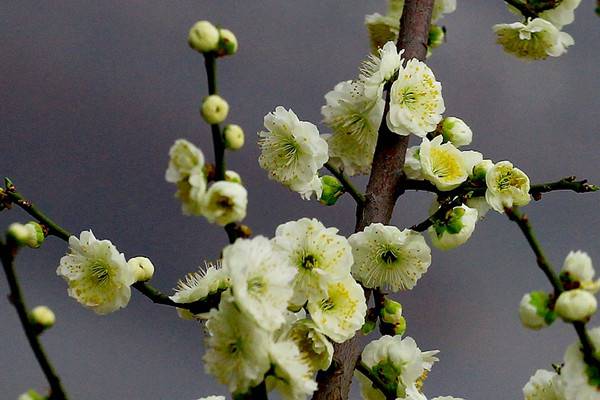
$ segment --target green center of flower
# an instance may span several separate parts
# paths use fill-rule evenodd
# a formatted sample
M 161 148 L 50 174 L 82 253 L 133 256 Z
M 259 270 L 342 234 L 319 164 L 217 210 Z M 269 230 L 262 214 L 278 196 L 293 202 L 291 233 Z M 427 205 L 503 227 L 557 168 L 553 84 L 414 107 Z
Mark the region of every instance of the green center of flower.
M 233 342 L 229 343 L 228 348 L 228 352 L 233 355 L 234 355 L 242 350 L 242 342 L 240 338 L 238 338 Z
M 398 257 L 396 253 L 391 249 L 386 249 L 380 256 L 383 261 L 387 264 L 391 264 L 398 260 Z
M 224 196 L 218 196 L 220 197 L 216 200 L 216 204 L 221 208 L 227 209 L 231 209 L 234 207 L 234 203 L 230 197 Z
M 320 307 L 323 311 L 328 311 L 332 310 L 335 306 L 334 302 L 329 298 L 321 300 Z
M 247 283 L 248 291 L 252 293 L 259 294 L 263 293 L 266 289 L 266 285 L 262 277 L 256 277 L 249 279 Z
M 110 281 L 111 276 L 110 272 L 110 268 L 108 265 L 98 262 L 94 263 L 96 264 L 91 265 L 90 270 L 90 275 L 97 285 L 104 285 Z
M 442 149 L 431 149 L 432 167 L 432 171 L 435 176 L 439 178 L 444 178 L 453 179 L 462 175 L 462 170 L 461 166 L 458 161 L 453 155 Z
M 318 265 L 318 261 L 315 256 L 311 254 L 307 254 L 302 257 L 301 262 L 301 267 L 307 270 L 311 270 L 317 267 Z
M 416 102 L 417 100 L 417 95 L 414 91 L 413 88 L 408 87 L 400 90 L 396 93 L 396 102 L 403 105 L 410 105 Z
M 519 175 L 514 173 L 513 169 L 507 169 L 502 171 L 498 177 L 496 185 L 499 191 L 503 191 L 507 190 L 512 187 L 518 188 L 524 185 L 527 181 L 523 177 Z

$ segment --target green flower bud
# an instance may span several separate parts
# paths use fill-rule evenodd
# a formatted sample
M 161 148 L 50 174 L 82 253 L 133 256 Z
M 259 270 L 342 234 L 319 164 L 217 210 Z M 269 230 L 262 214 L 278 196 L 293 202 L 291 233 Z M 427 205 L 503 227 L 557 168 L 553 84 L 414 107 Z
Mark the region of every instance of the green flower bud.
M 18 400 L 44 400 L 48 399 L 46 397 L 39 394 L 39 393 L 32 389 L 31 389 L 25 393 L 21 394 L 18 398 Z
M 154 267 L 152 263 L 148 258 L 144 257 L 135 257 L 128 260 L 127 263 L 130 269 L 134 270 L 134 275 L 136 282 L 142 282 L 150 280 L 153 276 L 154 272 Z
M 204 98 L 202 103 L 200 112 L 205 121 L 209 124 L 217 124 L 223 122 L 226 118 L 228 114 L 229 109 L 229 105 L 223 98 L 218 95 L 211 95 Z
M 27 246 L 33 248 L 38 248 L 44 242 L 45 238 L 44 232 L 41 226 L 37 222 L 31 221 L 24 225 L 19 223 L 14 223 L 9 226 L 7 234 L 14 242 L 20 246 Z
M 244 143 L 244 132 L 242 128 L 238 125 L 233 124 L 229 124 L 225 126 L 223 131 L 225 147 L 231 150 L 237 150 L 243 147 Z
M 556 313 L 564 320 L 568 322 L 575 321 L 585 321 L 595 313 L 597 309 L 597 301 L 594 295 L 583 289 L 574 289 L 561 293 L 556 302 L 555 307 Z
M 55 315 L 51 309 L 46 306 L 38 306 L 31 310 L 29 314 L 29 318 L 30 322 L 43 330 L 51 328 L 55 323 Z
M 218 46 L 219 47 L 218 52 L 220 56 L 228 55 L 232 55 L 236 53 L 238 48 L 238 42 L 236 36 L 230 30 L 226 29 L 219 29 L 219 34 L 220 34 Z
M 322 194 L 320 200 L 321 204 L 329 206 L 334 205 L 339 197 L 344 193 L 344 188 L 338 179 L 332 176 L 327 175 L 320 177 L 322 184 Z
M 432 48 L 436 48 L 443 44 L 445 39 L 445 30 L 444 28 L 434 24 L 432 24 L 430 28 L 428 39 L 428 47 Z
M 458 118 L 454 117 L 447 117 L 441 122 L 442 133 L 444 140 L 451 143 L 456 147 L 464 146 L 470 144 L 472 140 L 472 131 L 464 121 Z
M 494 164 L 491 160 L 485 159 L 475 165 L 472 172 L 472 179 L 474 180 L 481 181 L 485 181 L 485 178 L 488 170 L 492 168 Z
M 402 308 L 401 304 L 395 301 L 389 299 L 385 299 L 384 306 L 381 310 L 380 314 L 382 321 L 387 324 L 393 325 L 395 335 L 403 335 L 406 329 L 406 321 L 402 314 Z
M 538 330 L 551 324 L 556 318 L 555 312 L 549 309 L 549 294 L 539 291 L 535 291 L 530 293 L 525 294 L 522 299 L 519 306 L 519 315 L 522 325 L 530 329 Z
M 376 327 L 376 321 L 370 320 L 366 320 L 364 324 L 362 325 L 361 330 L 362 334 L 367 335 L 373 331 Z
M 191 48 L 203 53 L 214 51 L 218 49 L 220 34 L 219 36 L 219 31 L 213 24 L 208 21 L 203 20 L 195 23 L 190 29 L 188 37 L 188 43 Z

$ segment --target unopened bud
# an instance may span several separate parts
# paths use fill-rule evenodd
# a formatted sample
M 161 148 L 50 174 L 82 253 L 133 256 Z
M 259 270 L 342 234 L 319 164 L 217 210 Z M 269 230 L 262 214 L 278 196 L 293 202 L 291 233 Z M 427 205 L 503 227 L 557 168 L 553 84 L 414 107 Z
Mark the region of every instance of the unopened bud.
M 240 175 L 236 172 L 231 170 L 227 170 L 225 173 L 225 180 L 229 182 L 235 183 L 242 184 L 242 180 Z
M 55 315 L 51 309 L 46 306 L 38 306 L 33 308 L 29 314 L 29 318 L 31 322 L 44 330 L 50 328 L 54 325 L 56 320 Z
M 31 389 L 25 393 L 21 394 L 18 398 L 18 400 L 46 400 L 46 397 L 39 394 L 39 393 L 32 389 Z
M 387 324 L 393 325 L 395 335 L 401 335 L 405 333 L 406 327 L 406 321 L 402 314 L 402 308 L 401 304 L 397 302 L 392 300 L 386 299 L 384 303 L 384 307 L 381 309 L 380 313 L 382 321 Z
M 219 29 L 219 33 L 220 35 L 218 45 L 219 49 L 218 50 L 219 55 L 223 56 L 226 55 L 232 55 L 236 53 L 238 48 L 238 42 L 236 37 L 233 32 L 227 29 Z
M 203 20 L 195 23 L 189 31 L 188 42 L 191 48 L 203 53 L 213 51 L 218 49 L 220 34 L 219 36 L 219 31 L 213 24 L 208 21 Z
M 430 28 L 428 39 L 428 46 L 431 48 L 436 48 L 443 44 L 445 39 L 445 33 L 444 28 L 434 24 L 432 24 Z
M 229 105 L 223 98 L 218 95 L 210 95 L 205 98 L 202 103 L 201 108 L 201 114 L 205 121 L 209 124 L 217 124 L 223 122 L 226 118 L 228 114 L 229 109 Z
M 24 225 L 19 223 L 14 223 L 9 226 L 7 234 L 12 240 L 20 246 L 27 246 L 33 248 L 38 248 L 44 242 L 45 236 L 42 227 L 36 222 L 31 221 Z
M 361 329 L 361 333 L 365 335 L 367 335 L 373 331 L 376 327 L 376 321 L 372 320 L 366 320 L 362 326 Z
M 492 161 L 488 159 L 484 159 L 475 165 L 472 172 L 472 178 L 475 180 L 481 181 L 485 181 L 485 178 L 487 173 L 494 165 Z
M 442 133 L 444 140 L 452 143 L 456 147 L 464 146 L 470 144 L 472 140 L 472 131 L 465 122 L 458 118 L 454 117 L 446 117 L 442 122 Z
M 144 257 L 134 257 L 127 261 L 128 266 L 133 270 L 136 282 L 142 282 L 150 280 L 153 276 L 154 272 L 154 267 L 152 263 L 148 258 Z
M 344 188 L 338 179 L 332 176 L 327 175 L 320 177 L 322 184 L 322 194 L 320 200 L 322 204 L 330 206 L 335 204 L 340 196 L 344 193 Z
M 519 316 L 522 324 L 529 329 L 538 330 L 551 324 L 555 320 L 555 315 L 553 311 L 549 309 L 548 305 L 549 301 L 549 296 L 547 293 L 539 291 L 535 291 L 530 293 L 525 294 L 522 299 L 519 306 Z
M 225 126 L 223 131 L 225 147 L 231 150 L 237 150 L 243 147 L 244 143 L 244 132 L 242 128 L 238 125 L 233 124 L 229 124 Z
M 556 302 L 555 307 L 556 312 L 564 321 L 584 321 L 594 314 L 597 309 L 597 301 L 594 295 L 583 289 L 574 289 L 561 293 Z

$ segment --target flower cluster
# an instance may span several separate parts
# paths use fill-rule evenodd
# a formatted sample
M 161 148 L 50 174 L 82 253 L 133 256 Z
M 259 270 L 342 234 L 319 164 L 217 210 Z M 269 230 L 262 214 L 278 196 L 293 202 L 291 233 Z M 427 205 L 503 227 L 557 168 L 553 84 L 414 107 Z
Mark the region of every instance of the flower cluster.
M 207 351 L 204 357 L 206 370 L 227 386 L 231 392 L 241 394 L 264 382 L 269 390 L 277 390 L 284 399 L 304 399 L 316 389 L 315 373 L 329 367 L 333 354 L 332 341 L 340 343 L 354 336 L 364 323 L 367 305 L 363 290 L 350 274 L 353 261 L 352 250 L 346 238 L 337 234 L 337 229 L 326 227 L 316 219 L 304 218 L 278 226 L 275 237 L 270 240 L 260 235 L 252 239 L 239 239 L 222 251 L 221 268 L 210 265 L 204 272 L 189 275 L 179 283 L 172 300 L 182 304 L 198 301 L 220 291 L 219 307 L 206 314 L 193 316 L 199 319 L 205 319 L 208 336 L 206 341 Z
M 505 51 L 519 58 L 527 60 L 538 60 L 545 59 L 549 56 L 554 57 L 560 56 L 566 52 L 567 47 L 575 44 L 573 39 L 568 33 L 560 31 L 564 26 L 574 21 L 574 11 L 582 0 L 565 0 L 556 2 L 554 7 L 541 12 L 534 18 L 524 18 L 523 21 L 509 24 L 500 24 L 494 25 L 493 29 L 497 36 L 497 42 L 503 47 Z M 509 5 L 510 10 L 519 15 L 520 11 Z
M 203 215 L 209 222 L 224 226 L 232 222 L 240 221 L 246 217 L 247 197 L 247 191 L 236 178 L 229 180 L 227 173 L 224 180 L 215 182 L 208 187 L 204 157 L 202 151 L 190 142 L 184 139 L 178 139 L 170 149 L 170 159 L 168 168 L 165 174 L 165 178 L 168 182 L 176 184 L 178 189 L 176 193 L 182 204 L 182 212 L 186 215 Z M 231 174 L 238 175 L 231 171 L 227 171 Z

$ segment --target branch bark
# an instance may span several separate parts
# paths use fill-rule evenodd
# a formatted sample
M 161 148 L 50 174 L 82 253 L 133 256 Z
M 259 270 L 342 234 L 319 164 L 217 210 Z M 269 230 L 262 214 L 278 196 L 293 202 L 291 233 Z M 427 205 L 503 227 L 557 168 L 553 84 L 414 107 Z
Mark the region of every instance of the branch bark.
M 403 177 L 402 170 L 409 139 L 409 136 L 400 136 L 392 132 L 387 128 L 386 117 L 389 107 L 389 90 L 386 96 L 386 104 L 383 118 L 381 123 L 364 205 L 359 205 L 357 211 L 356 231 L 360 231 L 373 222 L 389 223 L 397 199 L 404 191 L 400 189 Z M 334 359 L 331 367 L 317 376 L 319 387 L 312 400 L 343 400 L 348 398 L 354 369 L 361 352 L 360 342 L 360 336 L 358 335 L 343 343 L 334 345 Z M 397 45 L 398 49 L 405 49 L 404 58 L 409 59 L 415 58 L 423 61 L 426 55 L 429 30 L 433 5 L 433 0 L 406 0 L 400 23 L 400 31 Z

